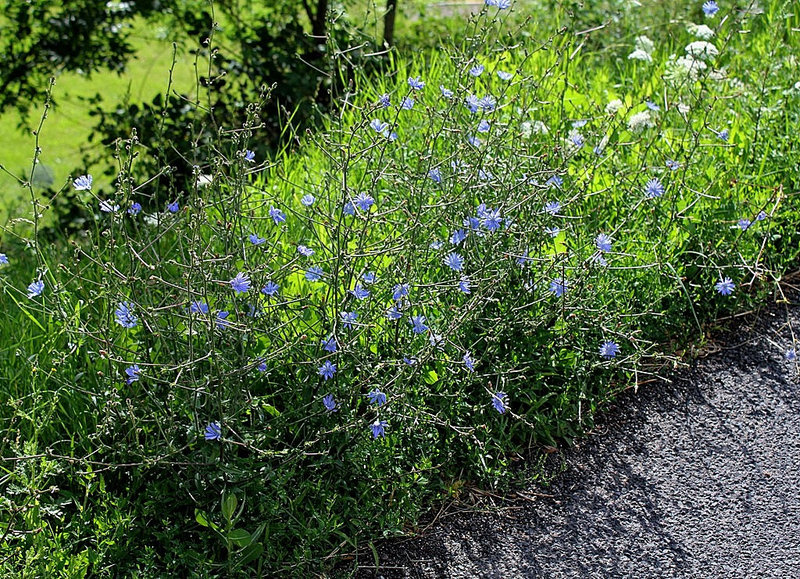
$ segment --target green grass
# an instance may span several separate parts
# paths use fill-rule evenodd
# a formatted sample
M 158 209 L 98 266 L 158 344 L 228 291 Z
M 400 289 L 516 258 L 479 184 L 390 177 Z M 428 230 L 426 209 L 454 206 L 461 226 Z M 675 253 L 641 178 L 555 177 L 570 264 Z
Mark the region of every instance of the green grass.
M 403 534 L 430 504 L 473 482 L 502 491 L 514 484 L 517 456 L 536 458 L 538 448 L 568 445 L 621 390 L 673 368 L 721 314 L 758 306 L 800 254 L 797 148 L 792 137 L 800 128 L 800 92 L 793 89 L 800 17 L 796 4 L 771 1 L 758 16 L 731 14 L 714 39 L 727 77 L 679 78 L 670 62 L 691 40 L 684 24 L 696 14 L 656 2 L 644 12 L 624 13 L 612 35 L 586 40 L 585 23 L 556 14 L 567 30 L 524 28 L 509 36 L 490 13 L 470 24 L 447 50 L 395 54 L 388 74 L 357 74 L 348 103 L 291 151 L 249 165 L 240 154 L 249 146 L 247 127 L 212 142 L 213 162 L 201 168 L 211 184 L 188 183 L 174 192 L 182 210 L 128 217 L 130 202 L 147 202 L 148 188 L 136 179 L 136 155 L 147 155 L 154 143 L 122 149 L 118 215 L 102 214 L 93 193 L 81 194 L 87 234 L 53 243 L 7 237 L 2 250 L 12 262 L 0 271 L 0 391 L 9 401 L 0 412 L 0 469 L 4 572 L 24 567 L 41 576 L 308 576 L 348 551 L 366 551 L 375 539 Z M 449 239 L 483 203 L 513 220 L 490 230 L 488 218 L 457 245 Z M 652 65 L 627 59 L 642 21 L 651 22 L 655 44 Z M 495 95 L 498 108 L 471 113 L 464 104 L 467 95 Z M 119 302 L 130 302 L 139 320 L 127 330 L 114 321 Z M 383 93 L 417 100 L 411 111 L 377 106 Z M 647 99 L 660 104 L 650 127 L 631 128 L 631 118 L 648 110 Z M 228 280 L 247 272 L 254 285 L 247 294 L 234 294 Z M 367 192 L 376 204 L 347 216 L 346 203 Z M 29 300 L 24 288 L 38 277 L 47 283 L 43 295 Z M 666 187 L 663 196 L 647 199 L 645 184 L 656 177 Z M 608 339 L 620 345 L 618 356 L 604 360 L 597 348 Z M 718 295 L 713 286 L 727 276 L 737 284 L 732 296 Z M 269 299 L 257 291 L 270 280 L 280 284 L 278 296 Z M 205 429 L 218 420 L 223 440 L 204 441 Z M 450 251 L 464 259 L 462 273 L 444 265 Z M 611 235 L 613 250 L 599 254 L 597 233 Z M 377 118 L 399 137 L 391 141 L 371 126 Z M 338 365 L 332 380 L 319 375 L 324 360 Z M 431 331 L 414 332 L 413 315 L 423 315 Z M 405 80 L 421 75 L 426 91 L 413 92 Z M 567 280 L 567 292 L 557 298 L 550 289 L 557 279 Z M 323 283 L 306 277 L 312 264 L 324 269 Z M 373 439 L 371 425 L 385 419 L 385 437 Z M 497 413 L 492 397 L 503 391 L 507 412 Z M 344 312 L 359 312 L 354 328 L 344 328 Z M 388 395 L 385 406 L 369 401 L 376 388 Z M 126 383 L 126 369 L 140 365 L 140 379 Z M 339 411 L 327 412 L 321 400 L 333 394 Z M 338 340 L 335 354 L 321 347 L 330 335 Z M 393 303 L 404 316 L 397 322 L 386 317 Z M 477 79 L 468 72 L 478 61 L 487 69 Z M 552 216 L 543 206 L 557 199 L 562 207 Z M 409 283 L 407 299 L 396 297 L 401 282 Z M 203 123 L 203 111 L 195 108 L 186 117 Z M 358 285 L 371 291 L 366 299 L 352 295 Z M 439 85 L 455 91 L 452 100 L 440 96 Z M 314 256 L 299 255 L 299 244 L 314 248 Z M 511 81 L 501 81 L 497 69 L 515 73 Z M 316 198 L 309 208 L 300 202 L 308 193 Z M 478 132 L 479 120 L 488 120 L 490 131 Z M 586 142 L 575 148 L 576 130 Z M 471 372 L 465 354 L 477 362 Z

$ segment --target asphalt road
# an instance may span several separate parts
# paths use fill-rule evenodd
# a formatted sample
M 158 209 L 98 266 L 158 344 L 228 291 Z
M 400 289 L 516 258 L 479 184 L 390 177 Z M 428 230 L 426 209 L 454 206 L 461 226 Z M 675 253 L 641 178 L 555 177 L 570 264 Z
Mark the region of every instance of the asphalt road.
M 420 537 L 377 544 L 381 567 L 359 566 L 356 577 L 489 578 L 538 577 L 689 577 L 693 578 L 800 577 L 800 383 L 797 364 L 784 357 L 794 335 L 800 340 L 800 306 L 782 306 L 762 313 L 722 337 L 717 351 L 698 360 L 694 369 L 682 372 L 669 383 L 649 385 L 625 394 L 603 418 L 595 434 L 561 455 L 567 468 L 548 489 L 531 487 L 530 492 L 554 495 L 525 501 L 488 498 L 484 512 L 445 514 Z

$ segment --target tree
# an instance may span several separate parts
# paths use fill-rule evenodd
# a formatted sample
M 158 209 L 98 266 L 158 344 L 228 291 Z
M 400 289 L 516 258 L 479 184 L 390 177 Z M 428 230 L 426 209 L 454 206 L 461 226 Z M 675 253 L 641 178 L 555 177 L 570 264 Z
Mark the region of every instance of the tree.
M 48 78 L 69 71 L 81 71 L 88 75 L 101 69 L 123 71 L 126 63 L 132 56 L 133 50 L 127 39 L 125 23 L 137 16 L 150 16 L 161 3 L 156 0 L 129 2 L 101 2 L 94 0 L 0 0 L 0 11 L 3 15 L 0 27 L 0 112 L 14 108 L 24 113 L 35 103 L 42 102 L 49 85 Z

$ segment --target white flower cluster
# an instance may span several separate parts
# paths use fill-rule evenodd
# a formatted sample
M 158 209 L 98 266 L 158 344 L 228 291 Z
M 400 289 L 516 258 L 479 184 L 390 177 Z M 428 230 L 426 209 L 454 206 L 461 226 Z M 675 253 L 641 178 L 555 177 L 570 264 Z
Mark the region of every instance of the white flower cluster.
M 629 60 L 639 60 L 647 62 L 653 62 L 652 54 L 655 47 L 653 41 L 646 36 L 638 36 L 635 40 L 635 50 L 627 56 Z
M 605 108 L 605 112 L 610 115 L 613 115 L 623 108 L 624 104 L 620 99 L 614 99 L 607 104 Z
M 521 124 L 520 129 L 521 135 L 525 138 L 529 138 L 533 134 L 542 134 L 544 135 L 549 133 L 549 130 L 546 124 L 540 120 L 536 120 L 532 122 L 526 121 Z
M 695 41 L 686 46 L 685 49 L 686 53 L 693 59 L 705 61 L 712 61 L 719 55 L 719 51 L 713 44 L 706 41 Z
M 690 22 L 687 26 L 687 31 L 692 35 L 703 40 L 709 40 L 713 37 L 715 33 L 711 28 L 704 24 L 698 25 Z
M 648 128 L 653 128 L 655 124 L 652 118 L 649 110 L 645 110 L 634 114 L 628 119 L 628 127 L 631 132 L 638 133 Z

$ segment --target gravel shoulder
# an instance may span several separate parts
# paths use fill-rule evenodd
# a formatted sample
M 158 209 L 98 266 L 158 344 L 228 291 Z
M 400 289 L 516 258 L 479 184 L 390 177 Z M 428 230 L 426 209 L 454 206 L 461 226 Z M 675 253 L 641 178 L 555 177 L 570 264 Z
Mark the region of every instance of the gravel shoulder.
M 566 577 L 800 577 L 800 385 L 797 362 L 787 361 L 784 355 L 794 336 L 800 338 L 800 305 L 796 303 L 774 307 L 743 320 L 716 342 L 716 351 L 698 360 L 691 370 L 683 371 L 669 383 L 651 384 L 624 395 L 602 418 L 594 434 L 560 455 L 567 467 L 549 488 L 531 487 L 526 501 L 488 497 L 482 512 L 445 513 L 419 537 L 376 544 L 381 567 L 362 565 L 372 557 L 363 558 L 354 576 L 367 578 Z

